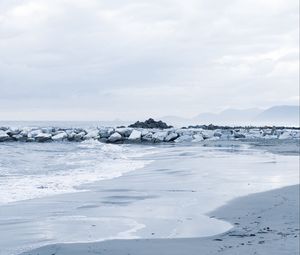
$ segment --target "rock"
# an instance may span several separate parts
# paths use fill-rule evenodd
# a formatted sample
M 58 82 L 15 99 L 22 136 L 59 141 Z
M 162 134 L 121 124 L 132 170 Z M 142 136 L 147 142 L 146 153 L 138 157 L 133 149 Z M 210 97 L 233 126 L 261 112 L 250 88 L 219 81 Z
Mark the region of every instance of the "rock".
M 108 141 L 112 143 L 117 142 L 122 140 L 122 136 L 117 132 L 114 132 L 113 135 L 112 133 L 108 139 Z
M 14 140 L 22 142 L 26 142 L 28 138 L 26 137 L 28 136 L 24 136 L 20 134 L 16 134 L 18 135 L 14 135 L 12 136 Z
M 30 130 L 27 134 L 27 137 L 30 138 L 34 138 L 40 134 L 42 134 L 41 130 L 37 129 L 32 129 L 34 130 Z
M 222 137 L 222 133 L 219 131 L 215 131 L 214 134 L 215 137 L 220 137 L 218 138 Z
M 165 141 L 168 142 L 174 141 L 178 136 L 178 134 L 174 132 L 172 132 L 166 136 Z
M 129 137 L 131 134 L 133 129 L 131 128 L 127 128 L 123 127 L 125 128 L 117 128 L 115 131 L 122 135 L 124 137 Z
M 108 138 L 114 133 L 114 129 L 110 128 L 100 128 L 99 131 L 100 138 Z
M 129 127 L 136 128 L 147 128 L 151 129 L 155 128 L 160 129 L 167 129 L 172 127 L 173 126 L 168 126 L 165 122 L 159 121 L 155 121 L 154 119 L 150 118 L 149 119 L 143 122 L 138 121 L 133 124 L 129 125 Z
M 95 139 L 95 140 L 100 138 L 99 131 L 98 129 L 94 129 L 90 130 L 87 130 L 87 134 L 82 138 L 85 140 Z
M 291 133 L 287 131 L 284 131 L 279 137 L 279 139 L 292 139 Z
M 152 142 L 153 138 L 153 133 L 148 131 L 145 133 L 146 132 L 142 132 L 142 140 L 148 142 Z
M 199 142 L 204 140 L 203 136 L 201 135 L 203 134 L 195 134 L 194 136 L 193 134 L 193 138 L 192 142 Z
M 181 142 L 191 142 L 193 140 L 193 136 L 189 135 L 183 135 L 179 137 L 175 140 L 176 143 Z
M 133 130 L 130 135 L 128 139 L 128 140 L 133 141 L 140 141 L 142 136 L 142 135 L 141 131 L 135 130 Z
M 202 135 L 204 139 L 208 139 L 213 137 L 214 135 L 214 131 L 210 130 L 206 130 L 202 132 Z
M 12 139 L 5 131 L 1 130 L 0 131 L 0 142 L 3 142 L 12 140 Z
M 51 140 L 52 135 L 47 133 L 40 133 L 34 137 L 35 141 L 40 142 L 45 142 Z
M 13 128 L 10 128 L 6 131 L 9 136 L 12 136 L 17 135 L 22 131 L 18 128 L 11 127 Z
M 234 133 L 234 138 L 239 139 L 245 138 L 247 137 L 243 134 L 239 133 Z
M 68 136 L 66 132 L 62 131 L 64 132 L 60 132 L 53 136 L 52 135 L 52 140 L 55 141 L 62 141 L 66 139 L 67 139 Z
M 153 134 L 152 138 L 153 142 L 163 142 L 168 134 L 168 132 L 157 132 Z
M 82 131 L 78 133 L 76 133 L 74 134 L 73 139 L 73 140 L 78 142 L 84 140 L 84 138 L 86 134 L 86 132 Z

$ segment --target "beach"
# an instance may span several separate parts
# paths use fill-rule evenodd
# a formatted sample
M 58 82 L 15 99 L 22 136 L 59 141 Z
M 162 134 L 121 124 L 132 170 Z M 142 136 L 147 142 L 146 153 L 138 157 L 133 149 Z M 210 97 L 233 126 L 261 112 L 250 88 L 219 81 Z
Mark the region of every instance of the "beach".
M 255 254 L 295 255 L 299 254 L 299 185 L 283 188 L 248 196 L 231 201 L 229 204 L 212 213 L 210 217 L 215 217 L 229 222 L 235 226 L 225 233 L 207 238 L 167 239 L 122 240 L 109 241 L 97 243 L 81 244 L 59 244 L 46 247 L 23 254 L 24 255 L 69 255 L 96 254 L 119 255 L 127 254 L 134 255 L 150 255 L 154 254 L 169 255 L 224 254 L 232 255 L 245 254 L 250 255 Z
M 298 186 L 286 187 L 299 184 L 299 162 L 297 141 L 282 142 L 270 145 L 270 142 L 251 143 L 232 141 L 208 141 L 200 145 L 196 144 L 140 145 L 111 145 L 105 146 L 93 143 L 80 143 L 72 145 L 62 155 L 72 156 L 74 165 L 79 160 L 79 166 L 86 165 L 85 183 L 76 184 L 71 190 L 56 190 L 58 194 L 51 194 L 53 176 L 38 177 L 49 185 L 50 196 L 45 185 L 42 195 L 31 192 L 29 198 L 2 204 L 0 214 L 1 255 L 21 254 L 42 255 L 59 254 L 63 255 L 110 254 L 215 254 L 221 252 L 227 254 L 266 254 L 263 249 L 274 249 L 274 254 L 297 254 L 299 237 L 298 231 L 299 227 L 297 198 L 299 198 Z M 95 173 L 108 174 L 96 168 L 91 172 L 91 166 L 97 166 L 106 159 L 100 157 L 100 161 L 94 161 L 96 155 L 100 153 L 111 157 L 110 178 L 94 179 Z M 74 172 L 55 179 L 56 184 L 66 185 L 65 180 L 77 175 L 78 169 L 74 168 Z M 46 154 L 53 153 L 57 158 L 57 145 L 62 151 L 62 144 L 40 144 L 39 146 L 50 146 Z M 117 171 L 125 162 L 136 168 Z M 92 155 L 92 162 L 88 161 L 87 155 Z

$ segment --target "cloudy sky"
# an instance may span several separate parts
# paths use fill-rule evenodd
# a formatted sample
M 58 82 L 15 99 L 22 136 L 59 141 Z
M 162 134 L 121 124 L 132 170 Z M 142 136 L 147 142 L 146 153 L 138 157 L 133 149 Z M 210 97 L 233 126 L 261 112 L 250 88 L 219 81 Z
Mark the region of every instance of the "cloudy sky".
M 176 115 L 190 117 L 206 111 L 216 112 L 229 108 L 267 107 L 280 104 L 298 104 L 299 96 L 299 46 L 299 0 L 116 0 L 0 0 L 0 120 L 64 120 L 133 119 L 153 116 Z

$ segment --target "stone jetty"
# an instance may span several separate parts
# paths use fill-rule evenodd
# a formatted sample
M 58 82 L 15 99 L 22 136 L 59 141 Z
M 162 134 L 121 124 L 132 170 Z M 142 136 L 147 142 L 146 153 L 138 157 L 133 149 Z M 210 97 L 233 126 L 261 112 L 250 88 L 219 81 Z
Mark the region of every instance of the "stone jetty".
M 162 143 L 199 142 L 206 140 L 240 140 L 245 139 L 249 140 L 254 139 L 300 139 L 300 132 L 299 128 L 271 127 L 237 127 L 201 126 L 194 126 L 179 128 L 172 127 L 160 121 L 156 122 L 152 119 L 142 122 L 138 122 L 128 127 L 96 127 L 88 129 L 78 128 L 41 127 L 0 127 L 0 142 L 11 142 L 15 141 L 22 142 L 61 142 L 65 141 L 74 142 L 78 142 L 86 140 L 97 140 L 106 143 Z

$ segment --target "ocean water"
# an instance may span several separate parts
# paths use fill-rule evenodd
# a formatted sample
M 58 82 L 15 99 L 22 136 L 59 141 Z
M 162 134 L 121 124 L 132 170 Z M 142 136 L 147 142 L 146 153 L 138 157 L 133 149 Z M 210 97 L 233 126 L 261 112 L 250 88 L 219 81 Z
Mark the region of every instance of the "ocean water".
M 86 141 L 82 142 L 22 143 L 14 142 L 0 143 L 0 255 L 15 255 L 33 248 L 53 243 L 86 242 L 102 241 L 112 239 L 153 238 L 182 238 L 210 236 L 229 230 L 232 226 L 227 222 L 211 218 L 207 214 L 220 206 L 237 197 L 299 183 L 299 155 L 290 155 L 274 154 L 257 146 L 251 148 L 248 144 L 221 142 L 205 146 L 201 144 L 165 144 L 161 145 L 121 144 L 106 144 L 95 141 Z
M 0 143 L 0 205 L 7 203 L 66 193 L 83 191 L 81 185 L 97 181 L 115 178 L 120 176 L 125 173 L 143 167 L 149 160 L 132 160 L 147 153 L 151 153 L 152 147 L 148 147 L 138 151 L 127 145 L 106 144 L 91 140 L 78 143 L 67 142 L 55 143 Z

